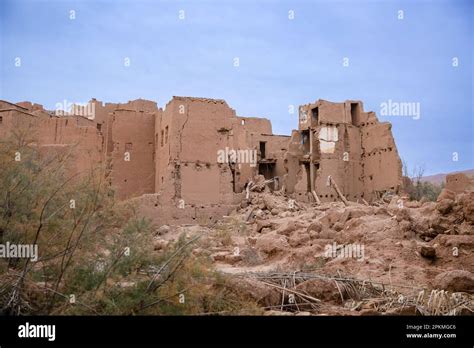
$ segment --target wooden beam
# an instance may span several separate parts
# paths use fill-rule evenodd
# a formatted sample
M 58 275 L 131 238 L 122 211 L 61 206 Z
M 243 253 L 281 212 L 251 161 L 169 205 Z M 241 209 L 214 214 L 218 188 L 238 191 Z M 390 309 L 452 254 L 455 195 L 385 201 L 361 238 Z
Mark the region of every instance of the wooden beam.
M 344 206 L 348 206 L 349 204 L 347 200 L 344 196 L 339 189 L 339 188 L 334 180 L 331 176 L 328 176 L 328 179 L 330 183 L 334 188 L 339 197 L 343 202 L 346 205 Z
M 310 189 L 312 193 L 314 190 L 314 183 L 315 179 L 314 174 L 314 166 L 313 159 L 314 161 L 313 150 L 313 132 L 311 128 L 309 128 L 309 132 L 310 150 Z
M 320 205 L 321 203 L 321 202 L 318 196 L 315 191 L 316 190 L 312 190 L 312 192 L 311 192 L 317 204 Z

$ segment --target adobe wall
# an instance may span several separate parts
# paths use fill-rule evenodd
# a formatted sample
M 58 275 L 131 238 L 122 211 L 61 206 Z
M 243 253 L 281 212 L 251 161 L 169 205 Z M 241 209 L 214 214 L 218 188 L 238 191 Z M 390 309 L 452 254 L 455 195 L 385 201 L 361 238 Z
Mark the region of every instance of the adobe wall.
M 38 146 L 40 154 L 44 155 L 63 154 L 74 159 L 68 163 L 69 176 L 75 176 L 80 177 L 88 174 L 94 169 L 100 166 L 102 154 L 102 139 L 96 130 L 92 121 L 82 117 L 76 117 L 72 116 L 64 117 L 58 117 L 48 114 L 40 105 L 24 102 L 21 104 L 32 108 L 31 110 L 21 107 L 13 107 L 9 110 L 4 107 L 11 107 L 10 103 L 0 102 L 0 116 L 2 119 L 0 126 L 0 138 L 7 139 L 13 135 L 22 132 L 30 144 L 32 142 Z
M 274 177 L 279 177 L 279 182 L 269 186 L 275 189 L 281 189 L 283 182 L 283 176 L 287 173 L 284 161 L 284 157 L 289 148 L 290 138 L 289 136 L 279 135 L 273 135 L 270 133 L 260 134 L 262 133 L 250 133 L 250 143 L 253 148 L 257 149 L 259 162 L 257 170 L 260 174 L 264 175 L 266 179 L 270 179 Z M 260 149 L 260 143 L 265 143 L 265 157 L 263 158 Z
M 111 161 L 110 173 L 111 183 L 115 190 L 119 199 L 125 199 L 147 193 L 155 193 L 155 173 L 154 156 L 155 146 L 154 139 L 155 113 L 144 112 L 121 109 L 117 109 L 110 114 L 108 120 L 111 130 L 113 149 L 110 155 Z
M 245 188 L 245 186 L 258 172 L 258 163 L 259 155 L 258 151 L 259 141 L 258 137 L 264 134 L 271 134 L 272 130 L 271 123 L 268 119 L 263 118 L 238 116 L 231 119 L 231 128 L 229 132 L 232 142 L 229 146 L 230 149 L 246 151 L 241 153 L 248 156 L 241 156 L 245 158 L 232 167 L 235 172 L 234 179 L 234 191 L 238 193 L 242 192 Z M 251 162 L 246 160 L 252 160 L 252 164 Z
M 382 192 L 388 190 L 397 191 L 401 185 L 401 170 L 402 164 L 398 154 L 397 149 L 391 131 L 391 124 L 387 123 L 378 123 L 372 122 L 361 127 L 362 139 L 362 146 L 364 151 L 362 156 L 364 167 L 364 191 L 365 195 L 369 200 L 378 194 L 375 192 Z
M 191 223 L 201 224 L 205 225 L 216 222 L 224 216 L 229 214 L 244 198 L 244 194 L 239 194 L 235 195 L 233 201 L 228 204 L 199 204 L 187 205 L 183 208 L 172 204 L 169 200 L 165 199 L 158 193 L 152 194 L 145 194 L 141 196 L 130 199 L 129 202 L 139 207 L 141 214 L 151 219 L 151 221 L 159 226 L 164 224 L 173 225 Z
M 159 148 L 157 152 L 157 171 L 158 183 L 157 192 L 178 204 L 181 199 L 186 205 L 207 204 L 224 204 L 230 202 L 233 198 L 231 169 L 227 163 L 218 163 L 218 151 L 234 145 L 234 140 L 232 132 L 232 117 L 235 117 L 235 113 L 224 101 L 200 98 L 175 97 L 167 104 L 160 122 L 156 124 L 155 136 L 159 138 Z
M 73 170 L 81 173 L 100 165 L 107 167 L 106 176 L 120 200 L 146 195 L 150 210 L 164 219 L 190 221 L 210 214 L 211 218 L 235 205 L 241 197 L 247 183 L 260 173 L 268 179 L 276 177 L 279 182 L 268 186 L 272 189 L 282 189 L 291 196 L 303 200 L 310 199 L 310 171 L 314 168 L 314 188 L 322 201 L 337 201 L 336 191 L 326 183 L 330 174 L 348 200 L 374 199 L 387 190 L 397 191 L 401 181 L 401 165 L 389 123 L 380 123 L 374 112 L 364 112 L 360 100 L 337 103 L 321 100 L 300 106 L 298 130 L 287 136 L 273 135 L 270 121 L 263 118 L 238 116 L 224 100 L 186 97 L 173 97 L 162 110 L 158 108 L 156 102 L 140 99 L 123 103 L 104 103 L 92 98 L 94 117 L 70 116 L 58 116 L 43 109 L 42 105 L 25 102 L 18 104 L 0 101 L 0 115 L 2 119 L 0 134 L 3 138 L 11 131 L 13 122 L 28 124 L 32 134 L 36 134 L 40 146 L 51 150 L 77 148 L 77 157 Z M 231 161 L 229 150 L 244 155 Z M 218 155 L 224 151 L 225 157 Z
M 240 160 L 234 163 L 221 160 L 226 159 L 229 151 L 257 151 L 260 141 L 267 142 L 267 156 L 280 160 L 276 166 L 277 176 L 285 173 L 282 158 L 287 149 L 288 137 L 271 135 L 271 123 L 267 119 L 237 116 L 234 110 L 229 107 L 225 101 L 216 99 L 184 97 L 174 97 L 167 104 L 160 117 L 156 118 L 154 134 L 156 143 L 155 164 L 155 190 L 157 200 L 169 202 L 166 209 L 154 204 L 150 204 L 150 211 L 155 211 L 162 219 L 178 221 L 201 218 L 206 212 L 213 216 L 218 212 L 226 211 L 240 202 L 236 197 L 242 192 L 246 183 L 258 173 L 258 164 Z M 219 154 L 225 153 L 224 158 Z
M 446 177 L 446 183 L 445 188 L 452 191 L 456 193 L 461 193 L 467 191 L 473 191 L 474 189 L 474 178 L 470 177 L 463 173 L 456 173 L 452 174 L 448 174 Z
M 311 186 L 310 177 L 311 165 L 313 165 L 315 180 L 314 187 L 316 192 L 322 201 L 335 201 L 339 199 L 333 187 L 327 185 L 327 179 L 330 175 L 347 199 L 356 201 L 362 199 L 371 200 L 386 191 L 398 191 L 401 181 L 401 163 L 391 131 L 391 125 L 387 123 L 380 123 L 374 112 L 364 112 L 362 102 L 349 100 L 343 103 L 336 103 L 319 100 L 314 103 L 303 105 L 299 107 L 299 132 L 292 135 L 291 150 L 286 156 L 288 175 L 286 179 L 286 185 L 289 193 L 295 193 L 297 197 L 305 196 Z
M 234 123 L 234 128 L 237 127 L 239 132 L 246 131 L 250 133 L 265 134 L 272 134 L 272 126 L 270 120 L 265 118 L 253 117 L 246 117 L 238 116 L 231 121 Z
M 36 139 L 37 128 L 36 127 L 37 121 L 37 117 L 29 112 L 25 109 L 11 107 L 6 104 L 2 104 L 0 101 L 0 140 L 5 140 L 10 139 L 14 141 L 15 135 L 19 135 L 19 131 L 22 131 L 28 139 Z

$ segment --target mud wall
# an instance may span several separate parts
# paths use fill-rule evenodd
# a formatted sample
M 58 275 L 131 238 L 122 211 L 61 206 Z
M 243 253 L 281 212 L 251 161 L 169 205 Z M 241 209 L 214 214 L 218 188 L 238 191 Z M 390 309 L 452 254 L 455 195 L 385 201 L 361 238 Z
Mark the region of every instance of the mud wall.
M 52 156 L 60 154 L 71 158 L 68 162 L 69 176 L 76 176 L 79 178 L 88 174 L 94 169 L 99 167 L 102 162 L 102 138 L 97 131 L 93 122 L 85 118 L 76 116 L 58 117 L 47 114 L 44 110 L 39 109 L 39 105 L 24 102 L 22 105 L 34 107 L 31 111 L 21 107 L 14 107 L 10 109 L 4 109 L 0 110 L 1 123 L 0 124 L 0 136 L 2 140 L 16 140 L 20 137 L 29 144 L 35 144 L 38 148 L 39 152 L 44 156 L 48 155 Z M 5 107 L 7 103 L 2 103 L 0 107 Z
M 293 149 L 287 156 L 288 184 L 288 192 L 302 196 L 311 188 L 310 177 L 311 166 L 313 166 L 315 179 L 314 186 L 316 192 L 322 201 L 335 201 L 339 199 L 333 187 L 327 185 L 329 175 L 335 181 L 342 192 L 347 199 L 356 201 L 362 199 L 371 200 L 386 191 L 398 191 L 401 184 L 401 163 L 391 131 L 391 125 L 387 123 L 380 123 L 374 112 L 364 112 L 362 102 L 350 100 L 343 103 L 335 103 L 322 100 L 299 107 L 299 136 L 293 135 L 292 145 Z M 296 175 L 296 184 L 290 176 Z
M 322 100 L 300 106 L 298 130 L 293 132 L 291 137 L 273 135 L 270 121 L 263 118 L 237 116 L 224 100 L 186 97 L 174 97 L 163 110 L 158 108 L 155 102 L 141 99 L 122 103 L 103 103 L 92 98 L 95 114 L 93 119 L 77 116 L 58 117 L 44 110 L 41 105 L 24 102 L 18 105 L 0 100 L 0 113 L 3 117 L 0 126 L 0 134 L 6 134 L 11 122 L 26 122 L 38 138 L 41 147 L 76 147 L 81 155 L 77 158 L 75 171 L 85 171 L 101 164 L 107 166 L 109 180 L 116 190 L 119 200 L 156 192 L 165 203 L 178 209 L 185 215 L 190 213 L 182 211 L 182 205 L 192 208 L 233 204 L 235 197 L 256 174 L 261 173 L 267 178 L 280 177 L 278 188 L 284 187 L 287 193 L 306 199 L 311 185 L 310 171 L 314 168 L 314 189 L 323 201 L 338 201 L 335 190 L 327 185 L 327 179 L 330 175 L 349 200 L 371 199 L 388 190 L 396 191 L 401 183 L 401 165 L 389 123 L 380 123 L 374 112 L 364 112 L 361 101 L 349 100 L 339 104 Z M 244 156 L 233 160 L 229 156 L 233 150 Z M 23 115 L 14 119 L 12 113 Z M 218 155 L 224 151 L 224 157 Z
M 448 174 L 446 177 L 446 183 L 445 188 L 452 191 L 456 193 L 461 193 L 465 191 L 473 191 L 474 189 L 474 178 L 470 177 L 463 173 L 457 173 L 453 174 Z
M 109 123 L 112 129 L 112 140 L 114 148 L 111 154 L 111 171 L 110 175 L 112 185 L 116 190 L 119 200 L 141 195 L 145 193 L 153 193 L 155 182 L 154 157 L 154 136 L 155 114 L 153 113 L 125 110 L 115 110 L 109 117 Z

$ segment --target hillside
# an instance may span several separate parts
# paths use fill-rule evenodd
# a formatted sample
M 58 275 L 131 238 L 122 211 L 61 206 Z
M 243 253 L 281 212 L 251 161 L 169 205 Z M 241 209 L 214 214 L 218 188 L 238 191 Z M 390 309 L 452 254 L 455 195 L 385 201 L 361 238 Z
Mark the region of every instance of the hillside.
M 469 169 L 471 170 L 460 171 L 449 173 L 442 173 L 428 176 L 424 176 L 421 180 L 427 182 L 429 182 L 435 184 L 440 184 L 445 181 L 446 176 L 449 174 L 459 173 L 463 173 L 470 176 L 474 176 L 474 169 Z

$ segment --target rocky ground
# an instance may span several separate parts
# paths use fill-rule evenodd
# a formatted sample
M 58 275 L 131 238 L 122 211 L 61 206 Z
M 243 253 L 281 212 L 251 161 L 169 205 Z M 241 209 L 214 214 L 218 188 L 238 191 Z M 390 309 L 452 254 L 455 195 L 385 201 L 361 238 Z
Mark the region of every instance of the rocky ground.
M 192 253 L 209 257 L 215 270 L 229 276 L 229 287 L 259 303 L 268 315 L 366 315 L 383 314 L 387 315 L 406 314 L 471 315 L 474 310 L 474 192 L 457 195 L 445 190 L 436 202 L 418 202 L 395 196 L 368 205 L 350 202 L 348 206 L 338 202 L 317 204 L 295 202 L 278 193 L 254 192 L 236 211 L 211 227 L 188 225 L 172 227 L 160 226 L 155 239 L 155 249 L 160 250 L 171 240 L 184 233 L 190 237 L 201 234 Z

